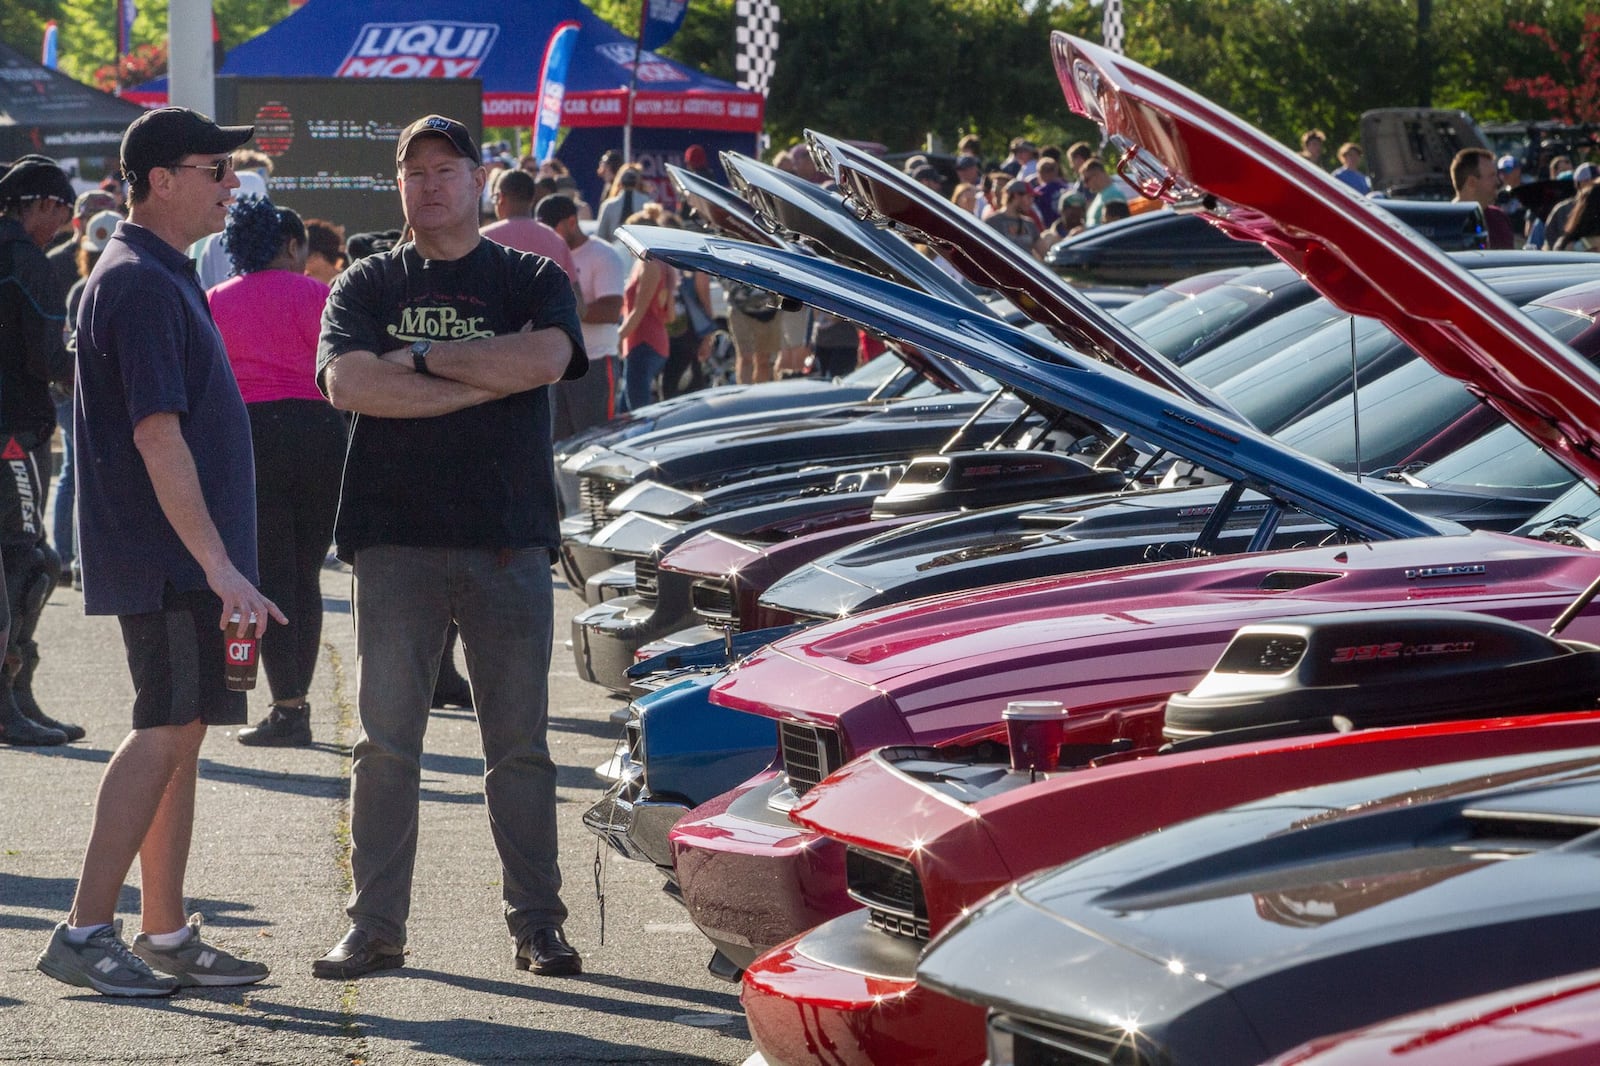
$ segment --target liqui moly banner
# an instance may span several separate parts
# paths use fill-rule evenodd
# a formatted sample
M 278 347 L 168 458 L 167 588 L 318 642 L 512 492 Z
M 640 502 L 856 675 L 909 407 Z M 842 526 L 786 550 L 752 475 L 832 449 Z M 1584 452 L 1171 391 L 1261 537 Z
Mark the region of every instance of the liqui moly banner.
M 362 26 L 351 49 L 336 71 L 340 77 L 439 78 L 469 78 L 475 76 L 498 36 L 499 26 L 492 23 L 425 21 L 403 23 L 367 23 Z
M 565 21 L 555 28 L 547 45 L 540 75 L 539 91 L 540 109 L 535 131 L 533 155 L 541 163 L 548 161 L 553 153 L 556 137 L 561 121 L 568 67 L 581 27 L 577 21 Z

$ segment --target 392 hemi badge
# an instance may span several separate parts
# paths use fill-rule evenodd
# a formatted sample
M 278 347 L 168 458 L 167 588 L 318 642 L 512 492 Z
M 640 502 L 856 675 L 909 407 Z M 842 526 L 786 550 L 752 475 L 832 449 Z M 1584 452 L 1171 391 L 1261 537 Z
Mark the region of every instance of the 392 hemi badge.
M 1414 580 L 1474 576 L 1480 576 L 1486 574 L 1486 566 L 1482 564 L 1454 564 L 1429 567 L 1409 568 L 1404 570 L 1405 580 Z
M 1460 640 L 1431 643 L 1407 644 L 1403 642 L 1346 646 L 1334 648 L 1329 662 L 1346 663 L 1398 659 L 1411 659 L 1441 655 L 1466 654 L 1475 651 L 1476 642 L 1471 640 Z

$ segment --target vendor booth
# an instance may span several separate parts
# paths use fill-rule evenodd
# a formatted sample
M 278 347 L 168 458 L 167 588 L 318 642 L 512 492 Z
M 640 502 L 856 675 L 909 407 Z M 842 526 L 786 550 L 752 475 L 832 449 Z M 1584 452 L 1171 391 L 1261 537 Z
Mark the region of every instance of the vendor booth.
M 593 170 L 606 149 L 622 147 L 634 46 L 634 39 L 609 25 L 578 0 L 542 0 L 536 3 L 506 4 L 492 0 L 311 0 L 264 33 L 231 49 L 218 73 L 222 76 L 435 79 L 478 78 L 482 83 L 482 127 L 533 127 L 538 120 L 541 60 L 553 31 L 567 21 L 581 26 L 566 78 L 561 123 L 569 132 L 557 152 L 594 205 L 600 192 Z M 665 163 L 681 164 L 684 148 L 699 143 L 713 162 L 723 149 L 753 153 L 763 117 L 763 97 L 645 50 L 638 67 L 633 112 L 633 157 L 652 175 L 662 175 Z M 124 94 L 150 106 L 166 102 L 166 83 L 161 79 Z M 655 185 L 665 195 L 671 188 L 664 180 Z
M 117 169 L 117 158 L 124 129 L 145 109 L 85 85 L 57 71 L 41 66 L 0 44 L 0 160 L 10 160 L 32 152 L 56 159 L 81 188 L 96 184 L 103 176 Z

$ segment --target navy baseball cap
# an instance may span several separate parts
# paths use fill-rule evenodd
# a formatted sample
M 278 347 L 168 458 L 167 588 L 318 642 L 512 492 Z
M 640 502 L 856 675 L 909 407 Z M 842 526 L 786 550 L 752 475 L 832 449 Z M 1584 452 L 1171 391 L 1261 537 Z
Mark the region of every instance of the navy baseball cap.
M 397 143 L 396 158 L 397 164 L 403 161 L 410 144 L 416 137 L 430 135 L 443 137 L 450 143 L 457 153 L 478 165 L 482 165 L 482 157 L 467 128 L 464 124 L 456 120 L 437 115 L 428 115 L 413 122 L 403 130 Z
M 252 126 L 220 126 L 210 118 L 186 107 L 166 107 L 147 112 L 134 120 L 127 129 L 121 142 L 120 163 L 124 178 L 131 183 L 145 177 L 155 168 L 174 165 L 190 154 L 215 155 L 232 151 L 250 140 L 254 131 Z

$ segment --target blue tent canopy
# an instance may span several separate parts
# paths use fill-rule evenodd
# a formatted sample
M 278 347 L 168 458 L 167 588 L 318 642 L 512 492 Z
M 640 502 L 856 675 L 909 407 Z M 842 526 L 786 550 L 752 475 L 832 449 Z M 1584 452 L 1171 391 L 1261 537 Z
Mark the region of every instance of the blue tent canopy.
M 565 21 L 576 21 L 581 28 L 566 80 L 562 125 L 570 128 L 622 126 L 627 119 L 627 95 L 634 52 L 634 39 L 609 25 L 578 0 L 361 0 L 313 0 L 268 30 L 232 49 L 218 74 L 253 77 L 479 78 L 483 84 L 485 127 L 531 126 L 538 120 L 540 61 L 553 31 Z M 639 65 L 633 117 L 635 127 L 738 133 L 760 132 L 763 97 L 645 50 Z M 160 78 L 124 94 L 147 105 L 165 102 L 167 81 Z

